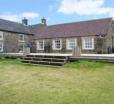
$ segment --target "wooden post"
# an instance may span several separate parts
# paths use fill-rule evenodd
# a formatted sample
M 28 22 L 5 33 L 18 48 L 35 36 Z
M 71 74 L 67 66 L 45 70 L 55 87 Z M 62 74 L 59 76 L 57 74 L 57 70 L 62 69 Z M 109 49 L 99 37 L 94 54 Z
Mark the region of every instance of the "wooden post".
M 72 50 L 72 56 L 79 57 L 81 54 L 80 46 L 79 48 L 78 46 Z

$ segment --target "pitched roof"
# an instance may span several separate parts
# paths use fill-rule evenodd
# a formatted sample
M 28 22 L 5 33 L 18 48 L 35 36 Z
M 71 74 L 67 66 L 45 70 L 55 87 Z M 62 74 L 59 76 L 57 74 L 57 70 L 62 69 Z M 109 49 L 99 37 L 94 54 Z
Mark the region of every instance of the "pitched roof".
M 40 39 L 55 38 L 65 38 L 69 37 L 84 36 L 99 35 L 104 34 L 102 35 L 107 34 L 110 25 L 112 21 L 112 18 L 106 18 L 104 19 L 99 19 L 95 20 L 85 21 L 70 23 L 60 24 L 56 25 L 46 26 L 46 27 L 39 30 L 36 35 L 34 39 Z
M 42 24 L 38 24 L 29 26 L 25 26 L 21 23 L 14 22 L 2 19 L 0 19 L 0 30 L 3 31 L 13 32 L 25 34 L 35 34 L 41 27 L 42 29 Z
M 36 34 L 42 27 L 43 29 L 45 25 L 43 24 L 35 24 L 37 25 L 33 25 L 29 26 L 30 31 L 34 34 Z

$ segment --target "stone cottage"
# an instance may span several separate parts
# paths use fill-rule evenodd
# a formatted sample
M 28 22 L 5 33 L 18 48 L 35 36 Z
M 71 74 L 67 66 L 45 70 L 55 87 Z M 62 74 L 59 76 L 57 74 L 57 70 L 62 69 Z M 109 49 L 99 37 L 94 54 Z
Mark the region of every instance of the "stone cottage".
M 7 20 L 0 19 L 0 52 L 5 53 L 14 53 L 23 52 L 23 51 L 25 47 L 29 47 L 30 48 L 32 53 L 71 53 L 74 48 L 79 47 L 82 53 L 106 53 L 111 50 L 112 50 L 114 44 L 113 39 L 114 34 L 113 33 L 113 22 L 112 18 L 98 19 L 94 20 L 77 22 L 61 24 L 53 25 L 48 26 L 45 18 L 43 18 L 40 24 L 32 25 L 28 25 L 28 20 L 24 18 L 21 23 L 12 22 Z
M 42 28 L 43 24 L 34 25 L 32 26 L 28 26 L 28 20 L 24 18 L 22 21 L 22 23 L 18 23 L 6 20 L 0 19 L 0 52 L 5 53 L 14 53 L 23 52 L 24 48 L 28 46 L 28 47 L 32 46 L 31 44 L 31 40 L 36 31 L 40 29 L 41 26 Z
M 107 53 L 111 52 L 114 43 L 113 42 L 113 38 L 114 34 L 113 29 L 113 22 L 112 18 L 107 18 L 103 19 L 99 19 L 87 21 L 76 22 L 70 23 L 60 24 L 48 26 L 47 25 L 39 30 L 35 35 L 34 37 L 34 41 L 36 44 L 36 52 L 42 53 L 46 52 L 55 53 L 71 53 L 73 48 L 79 47 L 82 53 Z

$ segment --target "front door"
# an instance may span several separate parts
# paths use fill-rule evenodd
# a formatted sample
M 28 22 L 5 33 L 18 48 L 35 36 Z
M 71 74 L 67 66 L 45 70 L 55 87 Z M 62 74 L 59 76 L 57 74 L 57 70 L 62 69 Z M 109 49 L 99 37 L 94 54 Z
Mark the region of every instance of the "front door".
M 44 49 L 45 54 L 46 53 L 50 53 L 51 52 L 51 48 L 49 44 L 45 44 Z

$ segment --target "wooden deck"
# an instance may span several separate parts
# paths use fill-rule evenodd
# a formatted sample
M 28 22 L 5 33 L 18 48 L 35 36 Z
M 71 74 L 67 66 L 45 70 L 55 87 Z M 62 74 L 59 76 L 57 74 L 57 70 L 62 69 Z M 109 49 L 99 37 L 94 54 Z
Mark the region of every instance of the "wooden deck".
M 27 56 L 23 53 L 0 53 L 0 57 L 9 58 L 17 58 Z M 40 56 L 72 56 L 72 54 L 68 54 L 54 53 L 31 53 L 27 55 Z
M 97 57 L 95 58 L 102 57 L 100 58 L 105 57 L 110 57 L 114 58 L 114 54 L 81 54 L 82 57 Z
M 22 53 L 0 53 L 0 58 L 7 58 L 14 59 L 23 57 L 25 55 Z
M 31 53 L 28 55 L 34 55 L 41 56 L 39 55 L 46 56 L 72 56 L 72 54 L 71 53 L 67 54 L 57 53 Z
M 106 62 L 110 62 L 114 63 L 114 57 L 110 55 L 108 56 L 101 56 L 97 55 L 99 56 L 95 55 L 97 56 L 87 56 L 73 57 L 74 56 L 69 57 L 69 60 L 70 62 L 82 60 L 90 60 L 97 61 Z
M 61 53 L 31 53 L 28 55 L 43 55 L 47 56 L 45 55 L 52 56 L 52 55 L 55 56 L 72 56 L 72 53 L 65 54 Z M 114 54 L 81 54 L 81 56 L 87 57 L 85 56 L 90 57 L 88 56 L 93 57 L 114 57 Z M 4 55 L 17 56 L 23 56 L 25 54 L 23 53 L 0 53 L 0 55 Z
M 11 59 L 16 58 L 22 58 L 22 56 L 24 60 L 23 61 L 27 62 L 28 59 L 28 63 L 34 63 L 36 62 L 34 61 L 38 61 L 35 63 L 40 63 L 39 64 L 41 63 L 52 64 L 50 63 L 55 64 L 55 62 L 58 64 L 60 64 L 62 65 L 66 63 L 67 61 L 63 59 L 66 59 L 70 61 L 86 60 L 102 61 L 105 62 L 114 62 L 114 54 L 81 54 L 81 56 L 79 57 L 73 57 L 72 54 L 68 53 L 70 54 L 53 53 L 32 53 L 28 54 L 28 56 L 23 53 L 0 53 L 0 57 L 9 58 L 13 58 Z M 64 62 L 61 64 L 62 60 Z M 31 57 L 28 57 L 29 56 Z

